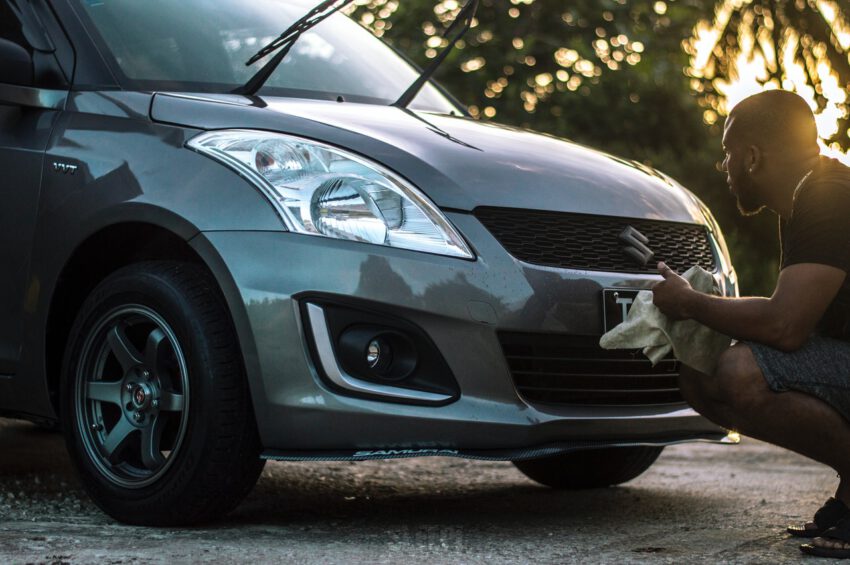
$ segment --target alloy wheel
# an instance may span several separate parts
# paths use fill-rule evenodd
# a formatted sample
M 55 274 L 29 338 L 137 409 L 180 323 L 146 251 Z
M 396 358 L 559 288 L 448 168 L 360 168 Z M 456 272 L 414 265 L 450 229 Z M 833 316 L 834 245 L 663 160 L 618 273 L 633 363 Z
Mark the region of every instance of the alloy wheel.
M 186 360 L 179 342 L 169 324 L 153 309 L 140 305 L 126 305 L 108 312 L 95 325 L 85 341 L 77 368 L 75 393 L 76 423 L 88 457 L 111 482 L 123 488 L 140 488 L 150 485 L 163 475 L 173 462 L 179 451 L 186 433 L 190 393 Z

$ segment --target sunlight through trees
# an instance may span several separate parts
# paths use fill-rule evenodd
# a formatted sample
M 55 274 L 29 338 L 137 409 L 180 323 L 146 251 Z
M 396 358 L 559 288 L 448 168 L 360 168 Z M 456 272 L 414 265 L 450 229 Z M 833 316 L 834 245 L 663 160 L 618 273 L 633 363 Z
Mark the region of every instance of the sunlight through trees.
M 700 94 L 705 107 L 704 119 L 707 124 L 713 124 L 743 98 L 766 89 L 783 89 L 796 92 L 806 99 L 816 114 L 819 133 L 824 147 L 850 161 L 845 153 L 850 145 L 847 99 L 847 84 L 850 80 L 850 22 L 836 3 L 829 0 L 724 0 L 716 6 L 713 18 L 701 20 L 695 27 L 693 37 L 683 43 L 690 57 L 689 76 L 693 78 L 690 86 Z
M 536 112 L 540 103 L 565 92 L 589 96 L 603 72 L 619 71 L 642 62 L 648 48 L 655 60 L 673 45 L 667 39 L 687 33 L 679 42 L 690 61 L 684 72 L 704 108 L 703 119 L 708 126 L 717 123 L 742 98 L 770 87 L 796 91 L 808 101 L 816 113 L 824 147 L 844 151 L 850 148 L 850 138 L 846 86 L 850 80 L 850 20 L 836 1 L 828 0 L 615 0 L 565 2 L 549 0 L 484 0 L 472 31 L 458 49 L 469 51 L 453 59 L 454 70 L 466 75 L 478 73 L 489 75 L 480 92 L 484 100 L 469 107 L 472 115 L 492 117 L 505 112 L 504 104 L 488 103 L 510 95 L 510 103 L 530 114 Z M 462 8 L 460 0 L 358 0 L 349 11 L 376 35 L 400 42 L 404 51 L 427 61 L 447 44 L 440 34 Z M 403 29 L 389 34 L 397 15 L 402 15 Z M 412 27 L 410 15 L 420 20 Z M 638 93 L 630 93 L 629 98 L 634 103 Z

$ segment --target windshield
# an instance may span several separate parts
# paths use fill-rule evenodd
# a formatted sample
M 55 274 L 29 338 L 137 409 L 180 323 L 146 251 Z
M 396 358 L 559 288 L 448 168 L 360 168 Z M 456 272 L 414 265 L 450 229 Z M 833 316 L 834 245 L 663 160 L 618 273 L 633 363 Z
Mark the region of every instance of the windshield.
M 103 49 L 111 56 L 123 86 L 135 90 L 174 90 L 200 92 L 228 92 L 248 81 L 273 55 L 267 56 L 247 68 L 244 62 L 310 10 L 319 0 L 77 0 L 88 26 L 96 31 Z M 335 14 L 302 36 L 258 94 L 334 99 L 341 95 L 345 100 L 386 104 L 394 102 L 418 76 L 418 72 L 392 49 L 345 15 Z M 411 106 L 418 109 L 448 113 L 457 108 L 430 83 L 422 91 Z

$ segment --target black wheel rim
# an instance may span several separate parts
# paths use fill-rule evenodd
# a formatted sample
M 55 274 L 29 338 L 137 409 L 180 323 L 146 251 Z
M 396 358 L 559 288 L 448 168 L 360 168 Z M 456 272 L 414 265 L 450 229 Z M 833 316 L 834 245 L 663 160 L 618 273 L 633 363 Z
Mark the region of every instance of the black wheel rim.
M 152 309 L 141 305 L 127 305 L 110 311 L 97 322 L 85 340 L 77 366 L 75 401 L 77 426 L 87 456 L 107 479 L 119 486 L 127 488 L 140 488 L 150 485 L 162 477 L 178 455 L 186 433 L 190 395 L 187 366 L 183 351 L 173 331 L 165 320 Z

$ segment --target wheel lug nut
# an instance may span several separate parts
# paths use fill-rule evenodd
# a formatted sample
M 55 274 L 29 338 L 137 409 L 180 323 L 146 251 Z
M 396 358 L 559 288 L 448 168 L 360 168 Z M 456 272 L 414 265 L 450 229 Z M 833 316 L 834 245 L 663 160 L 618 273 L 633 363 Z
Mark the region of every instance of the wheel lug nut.
M 134 388 L 135 385 L 133 383 L 129 383 L 125 385 L 125 390 L 128 392 L 132 392 Z
M 98 432 L 103 430 L 103 426 L 100 424 L 92 424 L 91 427 L 92 431 L 94 431 Z
M 147 370 L 143 370 L 141 373 L 142 377 L 146 379 L 149 379 L 150 377 L 150 372 Z
M 133 416 L 135 421 L 140 424 L 144 419 L 144 415 L 140 411 L 136 411 Z
M 152 408 L 157 409 L 159 408 L 160 403 L 158 399 L 154 399 L 151 403 Z

